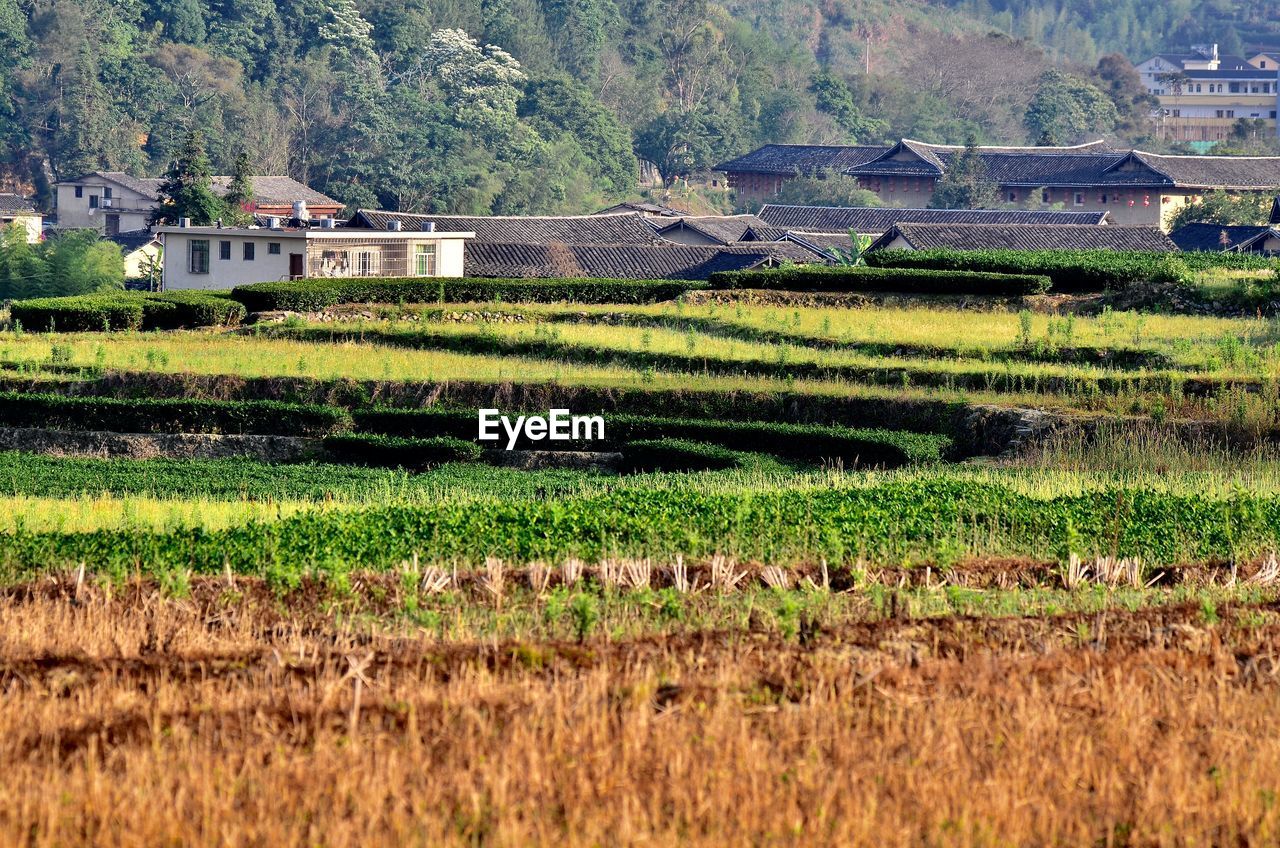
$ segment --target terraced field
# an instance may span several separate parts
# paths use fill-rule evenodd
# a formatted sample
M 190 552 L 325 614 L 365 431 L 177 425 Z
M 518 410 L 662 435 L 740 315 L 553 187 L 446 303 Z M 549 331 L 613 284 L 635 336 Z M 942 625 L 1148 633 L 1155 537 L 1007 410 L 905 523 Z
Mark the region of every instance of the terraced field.
M 772 305 L 720 295 L 652 303 L 343 303 L 241 325 L 184 330 L 0 331 L 0 765 L 0 844 L 694 844 L 1059 845 L 1268 844 L 1276 839 L 1280 757 L 1266 722 L 1278 705 L 1273 644 L 1280 601 L 1280 326 L 1272 320 L 1130 313 L 1048 314 L 1002 300 L 977 310 L 884 299 L 851 307 Z M 605 438 L 554 443 L 520 438 L 512 451 L 476 439 L 478 409 L 537 414 L 560 407 L 605 418 Z

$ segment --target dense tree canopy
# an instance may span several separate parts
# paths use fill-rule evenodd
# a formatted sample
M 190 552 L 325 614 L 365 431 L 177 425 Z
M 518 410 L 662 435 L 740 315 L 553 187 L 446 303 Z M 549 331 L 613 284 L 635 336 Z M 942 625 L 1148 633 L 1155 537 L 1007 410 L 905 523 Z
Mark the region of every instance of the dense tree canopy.
M 1050 16 L 1041 0 L 945 0 L 928 6 L 906 0 L 741 0 L 730 7 L 710 0 L 56 0 L 0 0 L 0 181 L 49 197 L 48 180 L 106 168 L 154 176 L 168 174 L 194 128 L 201 130 L 211 171 L 230 174 L 239 159 L 256 173 L 286 173 L 348 203 L 420 211 L 534 213 L 587 211 L 633 193 L 643 159 L 670 181 L 767 142 L 876 143 L 903 136 L 952 143 L 971 134 L 982 142 L 1016 143 L 1107 132 L 1121 142 L 1143 141 L 1150 104 L 1127 61 L 1102 49 L 1142 54 L 1167 26 L 1174 44 L 1217 37 L 1216 23 L 1197 28 L 1186 20 L 1208 0 L 1172 0 L 1155 8 L 1138 0 L 1059 0 Z M 1265 0 L 1212 0 L 1228 10 L 1202 21 L 1239 20 L 1239 31 L 1267 32 Z M 1238 147 L 1266 145 L 1245 133 Z

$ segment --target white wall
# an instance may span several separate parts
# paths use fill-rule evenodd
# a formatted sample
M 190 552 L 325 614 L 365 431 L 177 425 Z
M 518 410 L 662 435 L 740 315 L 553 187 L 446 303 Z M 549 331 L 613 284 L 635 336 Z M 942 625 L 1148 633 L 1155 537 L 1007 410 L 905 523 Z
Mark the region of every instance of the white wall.
M 35 213 L 28 215 L 16 215 L 0 217 L 0 226 L 6 227 L 15 222 L 21 223 L 26 230 L 28 243 L 33 244 L 37 243 L 41 237 L 43 217 Z
M 119 214 L 121 232 L 145 228 L 155 201 L 125 187 L 100 181 L 77 184 L 59 183 L 56 188 L 57 225 L 59 229 L 94 229 L 103 233 L 107 214 Z M 111 207 L 107 208 L 102 206 L 108 184 L 112 190 Z M 90 196 L 98 198 L 99 207 L 95 209 L 90 208 Z M 82 197 L 75 197 L 75 189 L 78 184 L 82 190 Z
M 442 239 L 437 242 L 437 275 L 443 277 L 464 277 L 464 269 L 465 239 Z
M 287 279 L 289 274 L 289 257 L 291 253 L 305 254 L 305 242 L 301 233 L 295 234 L 267 231 L 250 235 L 201 228 L 191 233 L 166 231 L 161 234 L 164 244 L 164 286 L 165 290 L 186 289 L 226 289 L 243 284 Z M 205 239 L 209 245 L 209 274 L 191 273 L 191 242 Z M 255 246 L 255 257 L 252 261 L 243 259 L 243 245 L 251 241 Z M 219 242 L 231 242 L 231 259 L 220 259 Z M 282 246 L 279 255 L 269 254 L 270 243 L 278 243 Z
M 315 248 L 323 248 L 327 233 L 321 230 L 298 231 L 240 230 L 209 228 L 161 228 L 160 233 L 164 243 L 164 263 L 163 276 L 165 289 L 225 289 L 244 284 L 289 279 L 290 253 L 302 254 L 305 274 L 308 241 Z M 430 236 L 414 233 L 405 235 L 411 257 L 414 243 L 433 242 L 437 244 L 437 277 L 463 277 L 466 238 Z M 191 273 L 191 241 L 207 240 L 209 244 L 208 274 Z M 367 235 L 373 243 L 384 241 L 388 233 L 377 231 L 346 231 L 338 236 L 345 241 L 354 234 Z M 243 247 L 246 242 L 255 243 L 255 258 L 250 261 L 243 259 Z M 231 243 L 231 259 L 220 259 L 220 244 L 223 240 Z M 270 243 L 278 243 L 282 246 L 279 255 L 269 254 Z
M 148 243 L 137 249 L 124 254 L 125 278 L 142 278 L 146 276 L 148 261 L 160 260 L 162 256 L 162 249 L 158 244 Z

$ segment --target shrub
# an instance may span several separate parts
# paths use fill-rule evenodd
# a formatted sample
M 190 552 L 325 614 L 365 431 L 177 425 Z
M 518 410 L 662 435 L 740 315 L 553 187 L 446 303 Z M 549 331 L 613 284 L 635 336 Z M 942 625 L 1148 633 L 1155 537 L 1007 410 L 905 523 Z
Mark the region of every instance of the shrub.
M 325 450 L 339 462 L 382 467 L 397 467 L 419 469 L 446 462 L 477 461 L 484 451 L 476 443 L 453 437 L 443 436 L 424 439 L 365 434 L 339 434 L 326 437 L 323 442 Z
M 350 416 L 343 410 L 329 406 L 293 404 L 274 401 L 225 401 L 178 399 L 88 397 L 6 392 L 0 394 L 0 424 L 11 427 L 31 427 L 124 432 L 174 432 L 322 436 L 350 428 Z
M 407 278 L 326 278 L 260 283 L 235 287 L 231 296 L 254 312 L 278 310 L 312 311 L 344 303 L 403 303 L 508 301 L 513 302 L 561 302 L 640 304 L 672 299 L 690 290 L 705 288 L 704 284 L 688 281 L 601 279 L 504 279 L 411 277 Z
M 1184 252 L 1178 258 L 1193 271 L 1200 271 L 1214 269 L 1243 270 L 1263 270 L 1280 267 L 1280 263 L 1275 257 L 1256 253 L 1196 252 Z
M 69 297 L 33 299 L 15 302 L 11 307 L 11 318 L 22 322 L 23 328 L 34 331 L 85 331 L 187 328 L 209 326 L 229 326 L 237 324 L 244 318 L 246 311 L 243 305 L 222 294 L 192 291 L 181 291 L 159 294 L 131 292 L 104 293 Z
M 1050 278 L 1054 291 L 1096 291 L 1122 288 L 1134 282 L 1184 283 L 1190 281 L 1190 270 L 1181 255 L 1093 250 L 1084 251 L 1064 250 L 1025 251 L 1004 249 L 998 250 L 965 251 L 950 249 L 932 249 L 920 251 L 884 250 L 865 254 L 867 263 L 878 268 L 915 269 L 1042 275 Z
M 1046 276 L 1027 273 L 996 273 L 975 271 L 902 268 L 797 266 L 757 271 L 718 272 L 711 275 L 710 283 L 713 288 L 776 289 L 823 291 L 890 291 L 929 294 L 959 294 L 1001 296 L 1018 296 L 1044 293 L 1050 288 L 1050 280 Z
M 65 332 L 140 329 L 143 322 L 143 303 L 141 298 L 126 294 L 100 294 L 54 298 L 39 298 L 14 302 L 10 308 L 10 319 L 21 322 L 24 329 L 39 332 L 56 330 Z
M 178 291 L 159 294 L 143 294 L 143 329 L 171 329 L 205 327 L 221 327 L 238 325 L 248 313 L 243 305 L 226 294 L 194 291 Z

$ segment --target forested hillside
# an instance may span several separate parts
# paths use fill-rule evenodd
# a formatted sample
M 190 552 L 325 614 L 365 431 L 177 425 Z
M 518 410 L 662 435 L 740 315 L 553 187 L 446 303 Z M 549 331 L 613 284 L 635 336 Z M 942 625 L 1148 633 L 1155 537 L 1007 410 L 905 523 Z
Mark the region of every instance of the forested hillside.
M 1100 46 L 1152 42 L 1155 15 L 1135 0 L 1110 4 L 1134 20 L 1111 36 L 1112 11 L 1094 20 L 1082 11 L 1086 0 L 1061 0 L 1051 28 L 1025 8 L 1046 6 L 1032 0 L 957 0 L 955 9 L 918 0 L 731 0 L 723 5 L 703 0 L 60 0 L 0 0 L 0 129 L 8 184 L 48 196 L 48 180 L 103 168 L 158 175 L 172 159 L 189 128 L 203 129 L 215 169 L 225 173 L 242 150 L 258 173 L 287 173 L 350 203 L 404 209 L 504 214 L 585 211 L 634 192 L 641 159 L 654 163 L 668 180 L 767 142 L 868 142 L 908 135 L 932 141 L 1022 141 L 1111 133 L 1126 139 L 1141 134 L 1137 82 L 1117 59 L 1099 69 L 1092 60 Z M 1030 42 L 992 33 L 989 21 L 1046 38 L 1083 63 L 1070 64 Z M 1088 50 L 1067 49 L 1061 33 L 1099 30 Z M 1048 129 L 1026 117 L 1036 99 L 1051 106 Z M 1160 4 L 1160 21 L 1182 20 L 1170 12 L 1194 0 Z M 1044 76 L 1055 65 L 1067 75 Z
M 1218 42 L 1224 53 L 1239 55 L 1251 47 L 1280 48 L 1280 3 L 1268 0 L 1105 0 L 946 0 L 947 4 L 1014 35 L 1041 43 L 1056 53 L 1091 63 L 1107 52 L 1123 52 L 1135 61 L 1167 48 L 1203 42 Z

